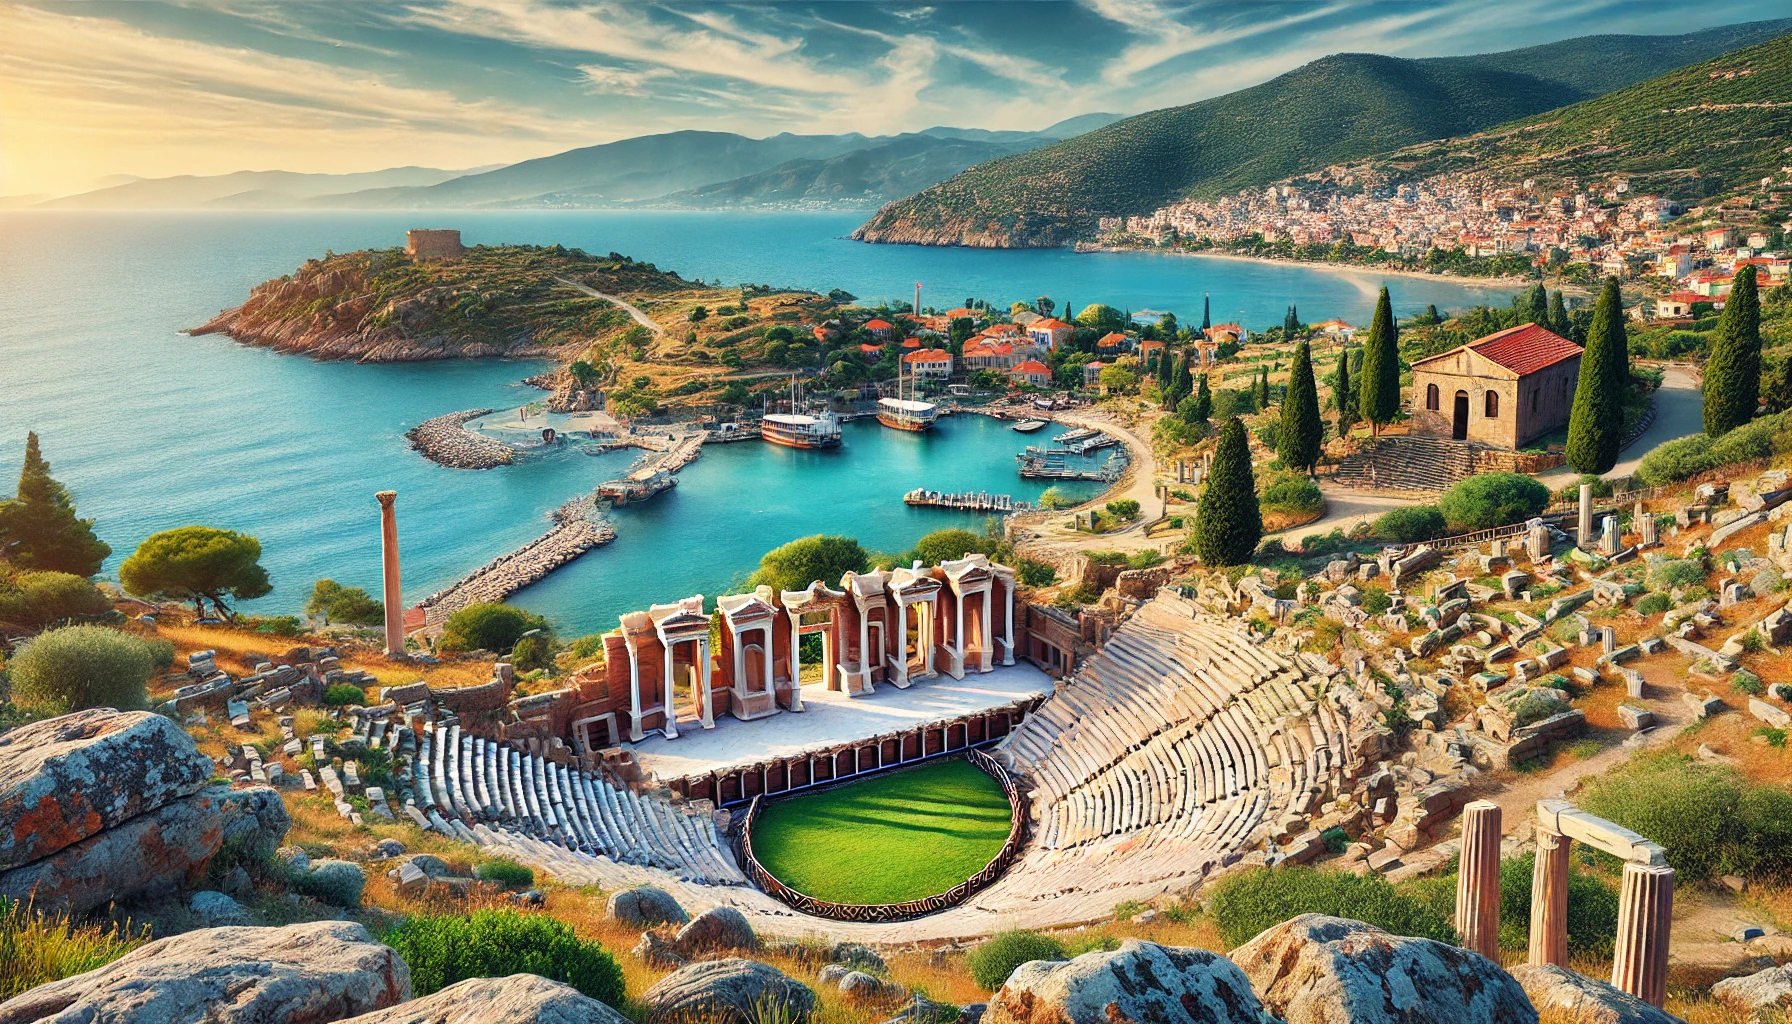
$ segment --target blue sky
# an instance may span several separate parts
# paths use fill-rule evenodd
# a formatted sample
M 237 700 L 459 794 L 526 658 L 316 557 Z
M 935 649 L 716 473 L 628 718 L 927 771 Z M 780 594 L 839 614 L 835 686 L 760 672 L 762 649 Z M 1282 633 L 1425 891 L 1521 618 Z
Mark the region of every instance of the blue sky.
M 1352 50 L 1416 56 L 1496 51 L 1595 32 L 1670 33 L 1787 14 L 1784 1 L 1612 3 L 1595 0 L 1195 3 L 1107 0 L 1072 2 L 562 3 L 540 0 L 416 0 L 404 3 L 109 2 L 10 4 L 0 1 L 0 194 L 77 191 L 113 174 L 219 173 L 242 169 L 353 171 L 408 164 L 459 167 L 508 162 L 638 134 L 697 128 L 765 135 L 782 131 L 891 133 L 939 125 L 1028 130 L 1091 111 L 1130 113 L 1192 101 L 1255 84 L 1327 53 Z

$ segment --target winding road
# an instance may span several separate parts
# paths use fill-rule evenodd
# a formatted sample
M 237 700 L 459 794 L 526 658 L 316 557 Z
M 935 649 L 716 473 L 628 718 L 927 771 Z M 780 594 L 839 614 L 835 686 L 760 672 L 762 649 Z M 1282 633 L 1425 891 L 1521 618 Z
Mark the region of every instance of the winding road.
M 618 296 L 600 292 L 584 284 L 559 276 L 556 280 L 589 296 L 611 302 L 621 307 L 640 325 L 660 334 L 663 329 L 640 309 Z

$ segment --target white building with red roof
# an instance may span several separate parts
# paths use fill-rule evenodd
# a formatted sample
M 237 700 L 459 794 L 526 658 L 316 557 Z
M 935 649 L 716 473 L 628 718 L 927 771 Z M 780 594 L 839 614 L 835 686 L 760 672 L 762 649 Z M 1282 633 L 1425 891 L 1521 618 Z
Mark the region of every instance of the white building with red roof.
M 1028 335 L 1039 345 L 1049 351 L 1055 349 L 1057 345 L 1066 343 L 1073 339 L 1075 332 L 1075 326 L 1059 319 L 1048 317 L 1033 321 L 1026 329 Z
M 1050 386 L 1052 379 L 1051 369 L 1037 360 L 1028 360 L 1013 367 L 1009 372 L 1010 379 L 1016 383 L 1043 386 Z
M 943 380 L 950 377 L 953 371 L 954 361 L 950 352 L 939 349 L 922 349 L 906 353 L 902 359 L 909 374 L 916 378 Z
M 1533 323 L 1495 333 L 1413 364 L 1412 433 L 1515 449 L 1567 425 L 1579 372 L 1582 347 Z

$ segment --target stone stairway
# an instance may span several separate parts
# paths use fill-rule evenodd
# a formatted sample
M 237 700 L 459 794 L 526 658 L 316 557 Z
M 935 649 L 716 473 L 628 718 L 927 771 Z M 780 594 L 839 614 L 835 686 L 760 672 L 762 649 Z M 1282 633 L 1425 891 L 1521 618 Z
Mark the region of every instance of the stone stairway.
M 1431 493 L 1441 492 L 1474 473 L 1484 447 L 1473 443 L 1411 435 L 1387 437 L 1368 443 L 1359 451 L 1346 457 L 1339 466 L 1333 480 L 1339 485 L 1374 490 Z

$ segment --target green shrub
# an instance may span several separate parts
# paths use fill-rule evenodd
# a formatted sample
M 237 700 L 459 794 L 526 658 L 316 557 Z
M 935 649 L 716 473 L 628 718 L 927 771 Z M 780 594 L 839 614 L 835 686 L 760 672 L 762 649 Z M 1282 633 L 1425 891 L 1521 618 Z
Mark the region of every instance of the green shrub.
M 1495 472 L 1475 475 L 1462 480 L 1439 498 L 1438 508 L 1452 530 L 1462 532 L 1487 529 L 1523 521 L 1539 514 L 1549 503 L 1550 493 L 1545 486 L 1528 476 Z
M 1572 870 L 1568 877 L 1568 945 L 1572 953 L 1610 958 L 1616 934 L 1619 904 L 1618 892 L 1605 880 L 1592 874 Z M 1527 949 L 1535 855 L 1528 854 L 1503 860 L 1500 866 L 1501 923 L 1500 946 L 1511 951 Z M 1399 885 L 1399 890 L 1423 902 L 1450 920 L 1454 920 L 1458 880 L 1456 871 Z
M 1683 879 L 1700 880 L 1726 874 L 1745 876 L 1782 873 L 1792 867 L 1792 792 L 1781 786 L 1751 784 L 1727 767 L 1701 762 L 1673 751 L 1636 760 L 1595 780 L 1580 802 L 1581 808 L 1639 833 L 1664 847 L 1667 859 Z
M 1361 608 L 1370 615 L 1380 615 L 1389 610 L 1392 604 L 1392 598 L 1385 589 L 1378 586 L 1371 585 L 1364 588 L 1361 593 Z
M 1371 526 L 1371 536 L 1378 540 L 1402 544 L 1431 539 L 1443 535 L 1447 528 L 1444 516 L 1435 505 L 1417 505 L 1393 509 L 1380 515 Z
M 1424 937 L 1452 943 L 1457 938 L 1448 915 L 1429 906 L 1425 901 L 1399 891 L 1380 875 L 1357 876 L 1349 873 L 1301 867 L 1283 867 L 1272 869 L 1254 869 L 1222 876 L 1206 905 L 1229 948 L 1244 944 L 1265 929 L 1302 913 L 1319 913 L 1366 922 L 1398 935 Z
M 156 665 L 159 649 L 132 635 L 100 626 L 80 625 L 44 632 L 21 647 L 9 664 L 13 700 L 21 709 L 47 717 L 90 708 L 108 707 L 126 710 L 144 707 L 147 699 L 146 684 Z
M 1579 489 L 1582 484 L 1590 485 L 1590 496 L 1594 498 L 1606 498 L 1615 493 L 1615 483 L 1596 474 L 1582 474 L 1576 482 L 1558 489 L 1553 496 L 1558 500 L 1578 500 Z
M 1297 514 L 1309 514 L 1321 512 L 1324 507 L 1324 499 L 1319 487 L 1306 477 L 1289 477 L 1273 483 L 1262 491 L 1259 498 L 1260 506 L 1266 510 Z
M 337 683 L 332 685 L 327 688 L 322 698 L 322 703 L 328 706 L 339 707 L 354 705 L 366 706 L 367 700 L 364 689 L 348 684 Z
M 65 572 L 41 571 L 8 575 L 0 572 L 0 627 L 15 633 L 34 633 L 58 622 L 97 619 L 112 611 L 111 601 L 88 579 Z
M 1701 433 L 1665 442 L 1646 453 L 1639 463 L 1635 476 L 1646 485 L 1658 486 L 1686 479 L 1715 467 L 1716 463 L 1711 454 L 1711 440 Z
M 913 549 L 906 557 L 909 561 L 918 560 L 924 565 L 933 566 L 945 561 L 962 559 L 969 553 L 993 554 L 997 545 L 994 540 L 961 527 L 933 531 L 921 538 Z M 837 584 L 837 578 L 826 582 Z
M 1662 443 L 1643 457 L 1635 475 L 1643 483 L 1654 486 L 1680 481 L 1713 469 L 1742 462 L 1766 458 L 1792 450 L 1792 413 L 1784 412 L 1761 418 L 1731 430 L 1715 441 L 1705 434 L 1696 434 Z
M 1765 688 L 1759 677 L 1745 669 L 1739 669 L 1732 678 L 1732 687 L 1735 691 L 1750 696 L 1762 696 L 1765 692 Z
M 1673 603 L 1669 595 L 1662 593 L 1651 593 L 1640 599 L 1634 607 L 1636 612 L 1642 615 L 1647 616 L 1664 613 L 1673 607 Z
M 624 987 L 621 969 L 599 943 L 579 939 L 568 924 L 542 914 L 524 914 L 508 910 L 481 910 L 468 915 L 415 915 L 384 936 L 384 941 L 398 952 L 409 967 L 415 995 L 425 996 L 464 979 L 483 977 L 503 977 L 517 973 L 531 973 L 570 985 L 585 995 L 614 1007 L 622 1005 Z
M 1037 960 L 1060 960 L 1065 958 L 1066 952 L 1062 944 L 1052 937 L 1029 931 L 1007 931 L 998 933 L 976 947 L 966 956 L 965 964 L 976 984 L 986 991 L 994 992 L 1002 986 L 1016 967 L 1024 963 Z
M 1040 587 L 1052 585 L 1056 578 L 1056 569 L 1048 563 L 1027 558 L 1021 558 L 1016 568 L 1020 583 L 1025 586 Z
M 1708 572 L 1700 559 L 1667 559 L 1654 564 L 1647 573 L 1646 584 L 1654 590 L 1665 591 L 1678 587 L 1690 586 L 1703 583 Z
M 438 647 L 446 652 L 484 650 L 502 653 L 509 652 L 523 634 L 533 629 L 545 629 L 549 626 L 544 618 L 514 607 L 497 603 L 480 603 L 467 606 L 452 614 L 445 623 Z
M 310 862 L 308 870 L 301 872 L 290 872 L 288 878 L 295 889 L 320 901 L 331 905 L 351 908 L 359 906 L 365 885 L 365 873 L 358 864 L 337 859 L 322 859 Z M 365 805 L 365 798 L 351 794 L 349 801 L 360 799 Z M 358 808 L 365 813 L 367 807 Z
M 518 671 L 527 672 L 539 670 L 551 670 L 554 666 L 558 646 L 550 634 L 544 632 L 520 638 L 513 647 L 510 653 L 510 660 Z
M 1121 499 L 1105 503 L 1105 508 L 1108 513 L 1124 521 L 1135 520 L 1140 516 L 1141 506 L 1137 500 L 1129 499 Z
M 592 633 L 576 638 L 569 646 L 569 652 L 573 657 L 582 661 L 603 656 L 605 650 L 603 642 L 603 633 Z
M 511 860 L 498 858 L 484 861 L 475 868 L 475 876 L 482 880 L 497 882 L 505 887 L 524 888 L 534 885 L 534 874 L 532 869 Z

